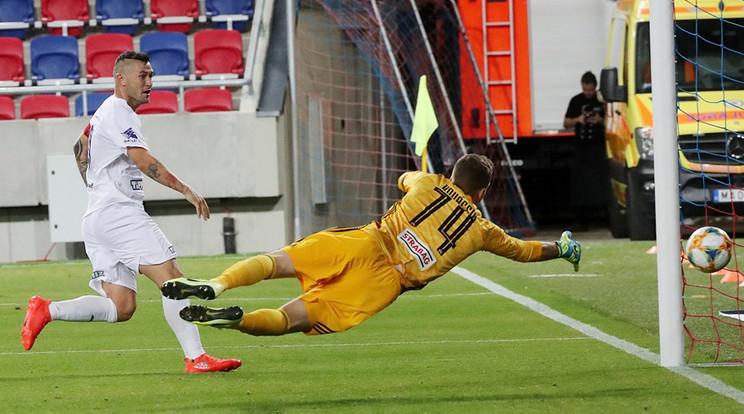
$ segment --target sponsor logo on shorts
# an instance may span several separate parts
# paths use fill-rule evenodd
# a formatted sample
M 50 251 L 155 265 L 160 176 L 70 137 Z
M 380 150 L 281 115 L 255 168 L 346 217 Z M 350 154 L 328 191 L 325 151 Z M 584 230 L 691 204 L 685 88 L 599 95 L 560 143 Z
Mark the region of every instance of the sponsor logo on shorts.
M 172 245 L 168 247 L 168 251 L 173 254 L 176 254 L 175 248 Z
M 408 229 L 404 229 L 397 237 L 397 238 L 415 258 L 421 270 L 425 270 L 437 261 L 436 260 L 431 250 L 423 241 L 419 239 L 417 235 Z
M 130 143 L 138 141 L 139 139 L 135 132 L 133 131 L 131 127 L 121 133 L 127 138 L 124 141 L 124 143 Z
M 92 274 L 91 280 L 94 280 L 98 278 L 104 277 L 105 275 L 104 271 L 93 271 Z
M 130 185 L 133 191 L 143 191 L 142 179 L 132 179 L 134 180 L 130 180 Z

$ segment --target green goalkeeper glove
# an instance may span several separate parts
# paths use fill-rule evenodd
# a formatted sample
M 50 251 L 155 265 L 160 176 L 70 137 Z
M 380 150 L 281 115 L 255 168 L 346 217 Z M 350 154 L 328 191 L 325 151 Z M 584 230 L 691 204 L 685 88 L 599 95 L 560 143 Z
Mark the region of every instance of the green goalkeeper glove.
M 581 245 L 576 241 L 571 239 L 571 231 L 564 231 L 559 240 L 555 242 L 558 248 L 559 253 L 559 257 L 565 259 L 574 265 L 575 271 L 578 271 L 581 254 Z

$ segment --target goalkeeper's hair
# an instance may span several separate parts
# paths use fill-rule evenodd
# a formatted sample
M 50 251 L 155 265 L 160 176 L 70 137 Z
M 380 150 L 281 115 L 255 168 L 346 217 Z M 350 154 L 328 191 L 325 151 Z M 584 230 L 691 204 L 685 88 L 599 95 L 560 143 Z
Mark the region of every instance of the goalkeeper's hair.
M 491 181 L 494 168 L 494 164 L 488 157 L 478 154 L 467 154 L 459 159 L 455 164 L 452 174 L 453 182 L 467 194 L 473 196 L 479 191 L 488 187 Z

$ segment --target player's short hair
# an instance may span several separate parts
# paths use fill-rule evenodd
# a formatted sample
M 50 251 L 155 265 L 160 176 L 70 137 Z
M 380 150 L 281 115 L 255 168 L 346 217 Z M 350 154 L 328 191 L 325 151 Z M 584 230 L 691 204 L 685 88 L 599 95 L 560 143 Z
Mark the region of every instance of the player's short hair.
M 122 53 L 118 56 L 115 62 L 113 71 L 113 75 L 115 76 L 123 71 L 125 65 L 127 60 L 138 60 L 144 63 L 148 63 L 150 59 L 147 53 L 132 51 L 134 50 L 130 50 Z
M 479 191 L 488 187 L 492 178 L 494 167 L 493 162 L 486 156 L 479 154 L 467 154 L 459 159 L 455 164 L 452 174 L 453 182 L 467 194 L 472 196 L 478 193 Z
M 596 86 L 597 84 L 597 79 L 595 75 L 590 71 L 587 71 L 582 75 L 581 79 L 581 83 L 584 84 L 592 84 Z

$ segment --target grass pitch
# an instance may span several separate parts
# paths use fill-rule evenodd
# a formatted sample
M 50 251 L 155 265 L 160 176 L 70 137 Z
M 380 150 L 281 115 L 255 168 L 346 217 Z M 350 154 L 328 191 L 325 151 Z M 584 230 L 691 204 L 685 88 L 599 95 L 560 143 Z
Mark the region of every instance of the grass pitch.
M 203 375 L 185 374 L 181 350 L 164 320 L 158 292 L 148 279 L 140 277 L 139 307 L 132 320 L 118 324 L 53 322 L 44 329 L 31 352 L 24 352 L 19 338 L 27 298 L 34 294 L 58 300 L 95 293 L 86 286 L 91 267 L 87 261 L 0 265 L 0 412 L 123 412 L 278 413 L 337 412 L 341 413 L 482 412 L 536 413 L 555 412 L 587 413 L 692 412 L 741 413 L 744 406 L 729 397 L 715 393 L 671 371 L 645 361 L 542 316 L 451 273 L 422 290 L 404 294 L 392 306 L 349 332 L 317 337 L 296 334 L 280 337 L 252 337 L 235 331 L 199 328 L 206 350 L 214 356 L 242 358 L 244 365 L 236 372 Z M 658 353 L 655 256 L 645 254 L 651 243 L 620 241 L 585 242 L 581 271 L 577 275 L 566 261 L 522 264 L 484 254 L 476 254 L 461 266 L 609 334 Z M 279 306 L 300 293 L 294 280 L 279 280 L 227 292 L 212 303 L 220 305 L 239 304 L 247 310 Z M 242 256 L 179 258 L 183 272 L 192 277 L 212 277 Z M 694 368 L 736 389 L 744 391 L 744 367 Z

